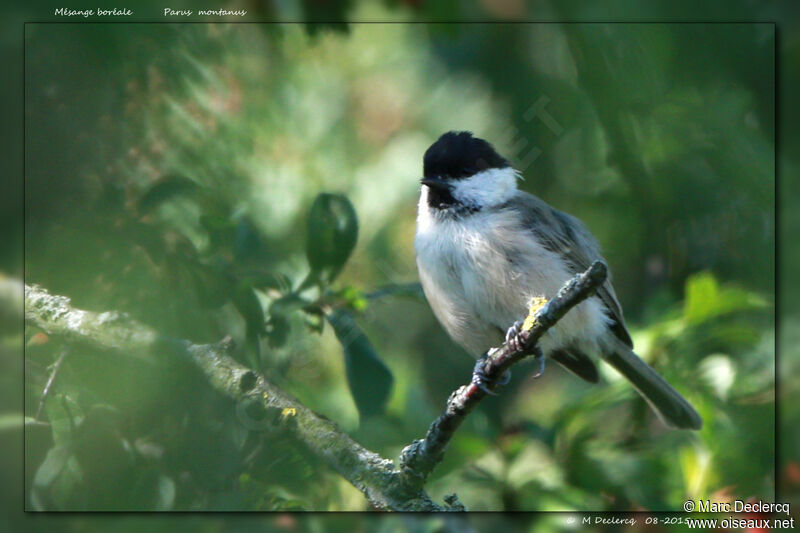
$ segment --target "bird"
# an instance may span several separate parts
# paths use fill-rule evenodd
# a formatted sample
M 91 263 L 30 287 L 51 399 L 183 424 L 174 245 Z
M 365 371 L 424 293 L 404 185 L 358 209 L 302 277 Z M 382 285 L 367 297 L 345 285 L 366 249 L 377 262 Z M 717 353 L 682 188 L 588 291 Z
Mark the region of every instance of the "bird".
M 517 188 L 521 174 L 486 141 L 467 131 L 450 131 L 440 136 L 424 153 L 414 246 L 420 282 L 433 313 L 451 338 L 479 361 L 476 367 L 477 383 L 485 389 L 484 377 L 478 371 L 490 348 L 519 338 L 519 319 L 526 317 L 532 298 L 553 298 L 564 283 L 597 260 L 604 261 L 596 239 L 579 219 L 556 209 L 534 195 Z M 545 359 L 553 360 L 589 383 L 598 383 L 599 374 L 592 357 L 597 356 L 625 376 L 669 428 L 700 430 L 703 420 L 691 404 L 643 360 L 636 355 L 610 275 L 593 296 L 573 308 L 537 342 L 537 357 L 543 372 Z

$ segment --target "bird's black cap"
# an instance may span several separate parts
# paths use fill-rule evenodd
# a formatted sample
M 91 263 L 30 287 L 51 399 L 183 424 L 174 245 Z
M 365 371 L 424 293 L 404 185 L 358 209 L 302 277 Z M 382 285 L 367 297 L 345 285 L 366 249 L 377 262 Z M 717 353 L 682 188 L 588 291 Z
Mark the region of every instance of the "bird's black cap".
M 467 131 L 456 132 L 451 131 L 444 134 L 428 148 L 424 155 L 423 164 L 423 173 L 425 178 L 440 177 L 452 179 L 462 179 L 488 169 L 510 167 L 509 163 L 495 151 L 491 144 L 484 140 L 473 136 L 471 132 Z

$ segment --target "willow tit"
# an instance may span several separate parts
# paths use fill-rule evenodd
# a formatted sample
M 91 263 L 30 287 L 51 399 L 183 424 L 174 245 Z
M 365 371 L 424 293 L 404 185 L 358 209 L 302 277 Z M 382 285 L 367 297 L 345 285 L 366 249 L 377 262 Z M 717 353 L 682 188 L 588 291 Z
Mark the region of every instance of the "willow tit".
M 490 348 L 515 337 L 518 325 L 506 330 L 527 314 L 530 301 L 536 297 L 553 298 L 565 281 L 587 268 L 595 260 L 602 260 L 597 242 L 578 219 L 553 208 L 539 198 L 517 189 L 518 172 L 484 140 L 475 137 L 469 132 L 447 132 L 429 147 L 424 156 L 415 243 L 419 276 L 427 299 L 436 316 L 450 336 L 473 356 L 480 357 Z M 626 329 L 621 308 L 609 278 L 593 296 L 571 310 L 539 341 L 540 352 L 592 384 L 599 380 L 597 368 L 588 354 L 597 354 L 627 378 L 670 427 L 699 429 L 703 423 L 695 409 L 672 387 L 632 351 L 633 343 Z

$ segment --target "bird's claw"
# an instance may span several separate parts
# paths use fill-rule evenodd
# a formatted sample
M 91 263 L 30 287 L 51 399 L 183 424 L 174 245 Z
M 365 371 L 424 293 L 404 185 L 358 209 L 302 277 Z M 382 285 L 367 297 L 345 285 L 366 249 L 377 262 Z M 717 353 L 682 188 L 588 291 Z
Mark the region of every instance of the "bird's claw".
M 514 353 L 522 352 L 528 339 L 528 332 L 522 329 L 523 322 L 517 321 L 507 330 L 505 338 L 506 344 Z
M 538 364 L 538 369 L 536 373 L 532 377 L 536 379 L 542 376 L 545 370 L 545 357 L 543 352 L 537 344 L 534 348 L 534 357 Z
M 510 371 L 506 371 L 499 379 L 489 378 L 484 371 L 484 365 L 489 354 L 485 354 L 477 360 L 473 370 L 472 381 L 476 386 L 488 395 L 497 395 L 497 393 L 487 387 L 490 385 L 499 386 L 506 385 L 510 380 Z

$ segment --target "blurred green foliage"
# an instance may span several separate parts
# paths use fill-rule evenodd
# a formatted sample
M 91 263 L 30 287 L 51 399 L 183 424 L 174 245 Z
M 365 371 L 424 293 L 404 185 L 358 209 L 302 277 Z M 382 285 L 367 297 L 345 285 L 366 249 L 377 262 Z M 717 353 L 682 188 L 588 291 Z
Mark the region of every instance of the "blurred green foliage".
M 349 24 L 346 28 L 321 25 L 28 25 L 26 37 L 26 280 L 71 297 L 78 308 L 124 311 L 167 335 L 207 343 L 231 334 L 239 340 L 240 356 L 318 412 L 334 420 L 369 448 L 391 458 L 427 428 L 452 390 L 468 379 L 472 363 L 443 333 L 414 285 L 413 232 L 422 153 L 440 133 L 464 128 L 490 140 L 525 173 L 524 188 L 584 220 L 604 246 L 639 353 L 694 403 L 706 422 L 699 433 L 666 431 L 634 391 L 606 368 L 603 385 L 591 387 L 553 367 L 534 383 L 521 365 L 499 397 L 488 400 L 462 427 L 428 488 L 437 499 L 454 491 L 471 510 L 677 510 L 686 498 L 773 499 L 775 478 L 774 375 L 774 28 L 770 25 L 451 25 Z M 365 499 L 284 433 L 244 428 L 233 405 L 209 392 L 193 369 L 169 359 L 154 368 L 26 332 L 26 505 L 28 509 L 269 510 L 363 510 Z M 53 362 L 67 349 L 51 394 L 41 402 Z

